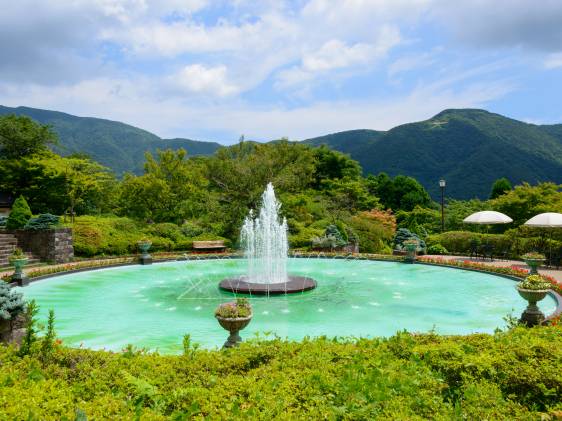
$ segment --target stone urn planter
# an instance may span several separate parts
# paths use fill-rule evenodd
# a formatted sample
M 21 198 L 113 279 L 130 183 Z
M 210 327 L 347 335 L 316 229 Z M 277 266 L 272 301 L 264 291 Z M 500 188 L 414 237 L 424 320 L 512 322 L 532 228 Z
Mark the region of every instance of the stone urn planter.
M 545 315 L 540 310 L 537 305 L 537 302 L 541 301 L 547 295 L 548 291 L 547 289 L 543 290 L 530 290 L 519 288 L 517 288 L 519 295 L 523 298 L 528 301 L 528 306 L 522 314 L 520 320 L 520 322 L 528 326 L 534 326 L 542 323 L 545 319 Z
M 142 240 L 136 243 L 141 253 L 141 255 L 139 259 L 140 264 L 146 265 L 152 263 L 152 258 L 148 251 L 150 248 L 152 244 L 152 242 L 148 240 Z
M 545 256 L 541 255 L 537 253 L 529 253 L 522 256 L 526 264 L 529 266 L 530 270 L 530 275 L 537 275 L 538 273 L 538 267 L 539 267 L 546 261 Z
M 12 281 L 16 282 L 20 286 L 24 286 L 28 284 L 29 280 L 27 276 L 23 273 L 23 269 L 25 265 L 26 265 L 28 261 L 27 257 L 23 256 L 18 256 L 16 257 L 12 257 L 9 259 L 10 263 L 14 266 L 14 273 L 12 276 Z
M 408 240 L 403 243 L 403 244 L 406 250 L 405 262 L 408 263 L 414 263 L 416 259 L 416 253 L 418 246 L 418 242 L 414 240 Z
M 226 342 L 224 343 L 223 348 L 230 348 L 238 346 L 242 340 L 239 334 L 239 332 L 249 324 L 253 316 L 251 308 L 247 299 L 242 298 L 235 301 L 221 304 L 215 311 L 215 316 L 221 327 L 222 327 L 230 333 Z
M 520 296 L 528 302 L 528 306 L 522 314 L 520 319 L 520 323 L 530 326 L 534 326 L 542 323 L 545 319 L 545 315 L 540 310 L 537 305 L 537 302 L 541 301 L 548 294 L 551 284 L 539 275 L 529 275 L 526 279 L 517 285 L 517 290 Z
M 215 316 L 222 327 L 230 333 L 227 340 L 222 347 L 226 348 L 230 348 L 238 346 L 242 340 L 239 334 L 239 332 L 243 329 L 249 324 L 251 320 L 253 315 L 251 313 L 249 316 L 240 318 L 224 318 L 219 316 Z

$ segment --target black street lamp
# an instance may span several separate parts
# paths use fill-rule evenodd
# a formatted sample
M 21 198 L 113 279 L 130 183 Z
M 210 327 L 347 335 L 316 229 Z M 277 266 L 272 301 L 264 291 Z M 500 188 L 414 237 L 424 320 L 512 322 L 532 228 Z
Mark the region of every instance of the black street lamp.
M 439 182 L 439 185 L 441 189 L 441 232 L 444 232 L 444 193 L 446 185 L 446 181 L 442 178 Z

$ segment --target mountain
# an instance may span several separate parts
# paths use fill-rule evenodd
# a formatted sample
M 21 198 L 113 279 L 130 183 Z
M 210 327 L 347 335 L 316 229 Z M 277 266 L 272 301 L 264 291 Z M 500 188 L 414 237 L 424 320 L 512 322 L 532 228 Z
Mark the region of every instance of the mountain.
M 148 151 L 153 153 L 158 149 L 172 148 L 174 149 L 185 148 L 190 156 L 205 155 L 213 154 L 221 145 L 213 142 L 205 142 L 179 138 L 175 139 L 162 139 L 147 131 L 119 122 L 102 119 L 76 116 L 60 112 L 24 107 L 13 108 L 0 106 L 0 115 L 10 114 L 25 115 L 43 124 L 50 124 L 59 137 L 60 145 L 53 147 L 54 151 L 63 155 L 67 155 L 77 152 L 88 154 L 91 158 L 111 168 L 119 175 L 125 172 L 143 173 L 144 153 Z
M 462 199 L 487 198 L 493 183 L 497 178 L 506 177 L 513 183 L 548 181 L 562 183 L 562 124 L 548 125 L 529 124 L 479 109 L 448 109 L 428 120 L 401 125 L 387 131 L 363 130 L 352 130 L 309 139 L 302 142 L 316 146 L 325 144 L 331 148 L 348 154 L 362 164 L 365 174 L 377 174 L 383 171 L 393 176 L 403 174 L 414 177 L 422 183 L 434 198 L 439 198 L 438 180 L 443 177 L 447 182 L 446 196 Z M 154 152 L 159 149 L 184 147 L 190 156 L 213 154 L 221 146 L 217 143 L 183 139 L 162 139 L 147 131 L 119 122 L 95 118 L 79 117 L 60 112 L 23 107 L 12 108 L 0 106 L 0 115 L 7 114 L 26 115 L 43 124 L 50 124 L 59 136 L 60 145 L 53 148 L 56 152 L 66 155 L 76 152 L 86 153 L 99 162 L 111 168 L 119 175 L 127 171 L 142 173 L 145 151 Z
M 386 172 L 390 175 L 404 174 L 414 177 L 422 183 L 434 198 L 440 197 L 438 182 L 443 177 L 447 182 L 446 196 L 463 199 L 488 197 L 492 184 L 497 178 L 506 177 L 515 185 L 524 181 L 531 183 L 546 181 L 562 183 L 562 124 L 552 125 L 539 125 L 529 124 L 479 109 L 449 109 L 438 114 L 429 120 L 401 125 L 385 132 L 366 130 L 347 131 L 305 140 L 306 144 L 317 145 L 325 144 L 334 149 L 348 153 L 362 165 L 365 173 Z

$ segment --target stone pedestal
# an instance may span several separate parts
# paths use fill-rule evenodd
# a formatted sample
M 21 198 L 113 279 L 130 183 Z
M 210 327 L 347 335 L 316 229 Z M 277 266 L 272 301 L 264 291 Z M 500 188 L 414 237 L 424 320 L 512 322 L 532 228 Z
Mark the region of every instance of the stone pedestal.
M 529 266 L 530 270 L 530 275 L 538 275 L 538 267 L 545 263 L 545 259 L 525 259 L 525 263 Z
M 11 278 L 12 282 L 16 282 L 18 286 L 25 286 L 29 284 L 29 280 L 28 276 L 23 273 L 19 273 L 21 274 L 13 274 Z
M 406 252 L 407 252 L 404 261 L 406 263 L 414 263 L 416 259 L 416 251 L 418 246 L 413 244 L 405 244 Z
M 139 263 L 142 265 L 147 265 L 152 264 L 152 256 L 148 254 L 144 255 L 141 255 L 139 258 Z
M 545 319 L 545 315 L 541 312 L 537 305 L 537 302 L 542 300 L 548 292 L 548 290 L 529 290 L 518 288 L 519 295 L 528 301 L 528 306 L 522 314 L 519 322 L 529 327 L 538 325 L 542 323 Z
M 224 318 L 219 316 L 215 316 L 222 327 L 226 330 L 230 332 L 230 334 L 226 342 L 224 343 L 223 348 L 230 348 L 238 346 L 242 340 L 239 334 L 239 331 L 245 328 L 251 321 L 252 315 L 241 318 Z
M 138 241 L 137 245 L 141 253 L 141 255 L 139 258 L 139 263 L 143 265 L 147 265 L 152 264 L 152 258 L 148 251 L 150 248 L 152 243 L 149 241 Z

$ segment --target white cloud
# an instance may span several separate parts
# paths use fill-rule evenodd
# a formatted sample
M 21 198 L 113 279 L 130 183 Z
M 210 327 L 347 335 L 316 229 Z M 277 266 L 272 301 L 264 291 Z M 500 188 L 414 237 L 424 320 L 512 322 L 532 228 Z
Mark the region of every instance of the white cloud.
M 227 79 L 227 70 L 226 66 L 222 65 L 214 67 L 206 67 L 200 64 L 196 64 L 186 66 L 170 79 L 180 88 L 190 93 L 203 94 L 210 94 L 214 96 L 224 97 L 235 94 L 239 91 L 238 87 L 230 83 Z
M 481 55 L 472 60 L 459 45 L 485 46 L 493 51 L 484 59 L 502 57 L 504 47 L 518 46 L 517 54 L 540 48 L 547 52 L 543 68 L 552 69 L 562 67 L 562 3 L 558 0 L 499 0 L 495 2 L 477 0 L 301 0 L 297 1 L 267 0 L 74 0 L 22 0 L 4 3 L 0 19 L 0 104 L 32 106 L 121 120 L 152 130 L 161 135 L 196 137 L 205 130 L 247 134 L 263 139 L 286 135 L 299 138 L 353 128 L 384 128 L 415 119 L 425 118 L 447 107 L 482 106 L 514 89 L 514 82 L 503 75 L 509 73 L 509 63 L 473 69 L 468 63 L 483 62 Z M 328 100 L 348 80 L 359 74 L 376 77 L 364 92 L 337 92 L 338 99 Z M 432 46 L 443 31 L 433 31 L 435 26 L 448 28 L 455 37 L 437 42 L 451 47 L 446 57 Z M 384 73 L 410 79 L 405 84 L 385 85 Z M 415 78 L 405 72 L 435 64 L 436 74 L 420 71 Z M 426 24 L 432 29 L 425 40 L 425 29 Z
M 376 49 L 374 45 L 363 43 L 358 43 L 349 46 L 339 40 L 330 40 L 323 45 L 319 50 L 304 56 L 302 60 L 302 66 L 304 70 L 314 72 L 348 67 L 348 66 L 367 62 L 374 56 Z M 386 51 L 387 46 L 380 46 L 379 48 Z
M 365 67 L 371 66 L 372 62 L 384 56 L 401 41 L 399 30 L 395 27 L 388 25 L 384 25 L 376 31 L 376 37 L 371 44 L 361 42 L 350 45 L 338 39 L 332 39 L 326 42 L 318 49 L 302 53 L 301 64 L 279 72 L 276 85 L 277 89 L 284 89 L 311 81 L 335 70 L 353 68 L 363 71 Z
M 544 67 L 547 69 L 553 69 L 562 67 L 562 53 L 556 53 L 548 55 L 544 62 Z
M 5 105 L 13 106 L 20 105 L 23 97 L 27 106 L 60 110 L 83 116 L 92 116 L 122 121 L 151 131 L 163 137 L 182 137 L 223 141 L 238 138 L 239 133 L 245 133 L 249 139 L 266 140 L 287 136 L 293 139 L 301 139 L 344 130 L 363 128 L 383 130 L 404 123 L 428 118 L 446 108 L 481 107 L 496 99 L 501 98 L 514 89 L 514 83 L 508 79 L 482 81 L 477 77 L 486 74 L 498 67 L 492 65 L 462 72 L 451 71 L 455 75 L 442 77 L 433 82 L 422 84 L 405 94 L 388 99 L 313 101 L 307 104 L 290 107 L 282 105 L 256 105 L 233 97 L 210 102 L 197 96 L 188 101 L 179 96 L 169 95 L 160 96 L 161 90 L 151 79 L 95 79 L 67 86 L 49 87 L 38 85 L 29 86 L 0 84 L 0 95 Z M 189 89 L 216 89 L 213 81 L 217 78 L 221 81 L 225 73 L 219 68 L 210 69 L 202 67 L 198 68 L 191 67 L 188 72 L 199 78 L 199 85 L 192 85 Z M 218 138 L 207 133 L 223 133 L 222 138 Z M 209 72 L 214 73 L 215 78 L 209 76 Z M 459 86 L 461 80 L 466 83 Z

